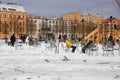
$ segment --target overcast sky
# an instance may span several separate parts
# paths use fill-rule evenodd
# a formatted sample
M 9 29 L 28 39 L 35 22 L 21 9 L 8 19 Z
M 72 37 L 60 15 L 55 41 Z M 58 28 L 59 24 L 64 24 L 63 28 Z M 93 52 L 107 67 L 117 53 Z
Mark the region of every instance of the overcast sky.
M 80 11 L 78 12 L 87 13 L 89 12 L 95 14 L 99 13 L 98 14 L 106 17 L 106 18 L 110 16 L 117 17 L 119 17 L 120 19 L 120 9 L 116 3 L 115 0 L 0 0 L 4 3 L 11 2 L 17 2 L 18 4 L 22 4 L 28 14 L 32 14 L 37 15 L 48 17 L 61 16 L 63 16 L 63 14 L 67 14 L 65 13 Z

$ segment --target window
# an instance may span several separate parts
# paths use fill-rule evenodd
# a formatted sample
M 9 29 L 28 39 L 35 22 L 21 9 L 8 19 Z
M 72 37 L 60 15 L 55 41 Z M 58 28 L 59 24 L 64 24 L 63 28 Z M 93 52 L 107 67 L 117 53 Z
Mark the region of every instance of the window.
M 22 18 L 20 17 L 22 16 L 18 15 L 18 19 Z
M 53 20 L 53 25 L 55 23 Z
M 10 13 L 9 18 L 12 18 L 12 15 Z
M 58 24 L 58 21 L 56 21 L 56 24 Z
M 16 25 L 16 22 L 14 20 L 14 25 Z
M 7 24 L 6 20 L 4 23 L 5 24 Z
M 2 14 L 0 14 L 0 18 L 2 18 Z
M 24 28 L 23 27 L 23 32 L 25 32 Z
M 111 21 L 114 23 L 115 23 L 115 21 Z
M 13 15 L 14 18 L 16 18 L 16 15 Z
M 48 22 L 51 23 L 51 21 Z
M 12 24 L 11 20 L 10 22 L 10 26 Z
M 0 32 L 1 30 L 1 25 L 0 26 Z M 0 23 L 1 24 L 1 20 Z
M 5 13 L 4 18 L 6 18 L 7 17 Z
M 10 32 L 12 32 L 11 26 L 10 28 Z
M 31 24 L 33 22 L 31 19 Z
M 7 9 L 5 8 L 1 8 L 5 11 L 7 11 Z
M 22 22 L 19 22 L 19 25 L 22 25 Z
M 34 23 L 38 22 L 36 21 L 38 20 L 34 20 Z
M 23 30 L 20 28 L 19 31 L 20 32 Z
M 5 17 L 4 16 L 4 14 L 1 14 L 1 18 Z
M 24 26 L 24 21 L 23 24 Z
M 8 8 L 9 11 L 16 11 L 16 9 Z
M 10 15 L 8 13 L 7 17 L 8 19 Z

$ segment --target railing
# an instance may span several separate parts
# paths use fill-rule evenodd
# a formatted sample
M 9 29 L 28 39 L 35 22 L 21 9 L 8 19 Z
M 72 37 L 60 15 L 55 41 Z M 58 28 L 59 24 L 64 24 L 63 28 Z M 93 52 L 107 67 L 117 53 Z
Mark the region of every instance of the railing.
M 86 40 L 94 39 L 95 36 L 98 38 L 96 39 L 96 43 L 99 43 L 102 42 L 102 39 L 104 38 L 104 36 L 110 34 L 109 30 L 104 30 L 104 32 L 103 32 L 103 30 L 100 30 L 99 28 L 96 29 L 89 34 L 88 34 L 88 36 L 85 38 Z M 116 39 L 119 39 L 120 40 L 120 30 L 111 30 L 111 32 L 114 38 Z M 104 33 L 104 34 L 103 34 Z
M 85 39 L 88 40 L 92 39 L 94 42 L 93 38 L 94 39 L 96 35 L 97 40 L 99 37 L 99 28 L 98 28 L 96 29 L 89 34 L 88 35 Z

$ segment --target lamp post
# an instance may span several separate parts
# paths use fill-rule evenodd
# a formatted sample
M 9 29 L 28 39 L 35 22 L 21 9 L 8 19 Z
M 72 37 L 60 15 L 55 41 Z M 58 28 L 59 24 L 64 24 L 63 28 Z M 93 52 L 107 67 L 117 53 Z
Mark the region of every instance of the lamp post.
M 104 38 L 106 37 L 105 32 L 105 27 L 103 22 L 101 22 L 100 25 L 101 28 L 99 29 L 102 29 L 102 34 L 101 32 L 103 39 L 102 40 L 104 43 Z
M 5 36 L 3 37 L 7 38 L 8 30 L 7 32 L 8 25 L 5 21 L 4 28 L 4 32 Z
M 92 31 L 94 31 L 95 24 L 93 22 L 92 25 Z M 93 41 L 96 41 L 94 39 L 95 35 L 93 35 Z
M 78 24 L 74 23 L 74 38 L 76 38 L 76 25 Z
M 46 17 L 45 22 L 45 24 L 46 28 L 45 27 L 46 34 L 46 38 L 48 41 L 48 22 L 47 24 L 48 19 Z
M 83 19 L 81 20 L 82 26 L 82 36 L 84 39 L 84 26 L 85 20 Z
M 111 15 L 109 18 L 110 22 L 109 31 L 109 33 L 112 32 L 112 23 L 113 17 Z

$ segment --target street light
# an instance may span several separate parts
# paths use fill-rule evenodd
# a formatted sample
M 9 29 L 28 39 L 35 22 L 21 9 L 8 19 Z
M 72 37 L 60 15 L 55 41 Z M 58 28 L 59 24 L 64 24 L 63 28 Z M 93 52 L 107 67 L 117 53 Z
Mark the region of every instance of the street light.
M 71 29 L 72 37 L 76 38 L 75 37 L 76 31 L 76 25 L 78 25 L 74 22 L 72 22 L 71 25 Z
M 92 31 L 95 29 L 96 25 L 95 23 L 92 23 Z
M 84 39 L 84 23 L 87 22 L 83 19 L 81 20 L 82 24 L 82 36 Z
M 45 27 L 46 34 L 46 38 L 48 41 L 48 22 L 47 24 L 48 19 L 46 17 L 45 22 L 45 24 L 46 28 Z
M 109 33 L 113 31 L 111 30 L 112 28 L 112 23 L 113 17 L 111 15 L 109 18 L 110 22 L 109 31 Z

